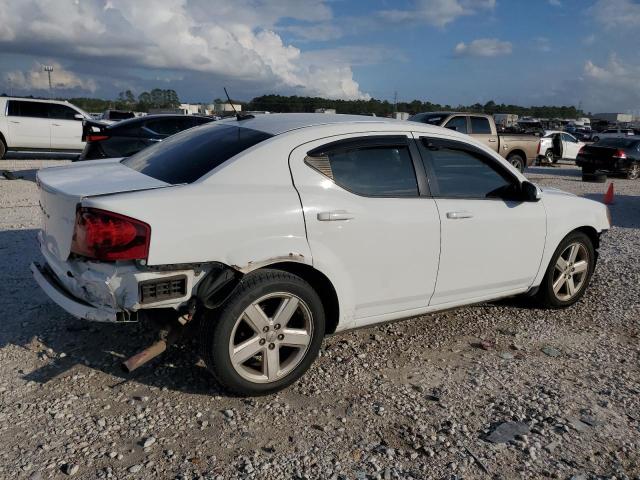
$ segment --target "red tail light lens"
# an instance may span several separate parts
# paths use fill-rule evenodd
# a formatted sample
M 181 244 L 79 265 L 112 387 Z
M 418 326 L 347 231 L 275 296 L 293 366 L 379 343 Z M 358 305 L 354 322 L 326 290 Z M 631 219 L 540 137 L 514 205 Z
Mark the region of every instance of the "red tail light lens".
M 539 154 L 541 149 L 541 141 L 539 141 L 537 147 L 537 154 Z
M 72 252 L 86 257 L 105 261 L 146 259 L 148 255 L 151 230 L 148 224 L 129 217 L 98 209 L 88 208 L 79 208 L 76 215 L 76 220 L 71 249 Z
M 622 159 L 626 159 L 627 157 L 626 153 L 622 150 L 620 149 L 619 148 L 613 156 L 613 158 Z
M 105 135 L 91 134 L 87 134 L 86 137 L 86 141 L 89 142 L 96 142 L 106 140 L 110 138 L 109 136 Z
M 584 152 L 584 147 L 581 147 L 578 152 L 577 155 L 583 154 Z

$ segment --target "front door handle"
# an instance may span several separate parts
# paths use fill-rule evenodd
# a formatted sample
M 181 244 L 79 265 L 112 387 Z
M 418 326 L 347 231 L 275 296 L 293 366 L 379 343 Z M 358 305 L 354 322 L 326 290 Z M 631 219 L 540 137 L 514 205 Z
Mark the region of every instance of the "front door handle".
M 472 218 L 473 216 L 472 212 L 466 211 L 456 211 L 452 212 L 447 212 L 446 216 L 447 216 L 448 219 L 461 219 Z
M 489 138 L 488 141 L 492 143 L 494 143 L 498 140 L 494 138 L 493 138 Z
M 320 221 L 341 221 L 350 220 L 354 218 L 352 214 L 344 210 L 334 210 L 336 211 L 321 212 L 317 214 L 317 219 Z

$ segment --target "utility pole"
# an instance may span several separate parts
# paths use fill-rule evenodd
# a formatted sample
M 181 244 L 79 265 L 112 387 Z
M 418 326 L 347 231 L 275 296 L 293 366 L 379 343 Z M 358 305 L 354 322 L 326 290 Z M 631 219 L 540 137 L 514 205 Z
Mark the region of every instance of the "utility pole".
M 394 91 L 394 113 L 397 113 L 397 91 Z
M 51 75 L 53 71 L 53 66 L 49 65 L 44 65 L 43 67 L 46 72 L 48 73 L 48 77 L 49 89 L 50 97 L 52 97 L 52 86 Z

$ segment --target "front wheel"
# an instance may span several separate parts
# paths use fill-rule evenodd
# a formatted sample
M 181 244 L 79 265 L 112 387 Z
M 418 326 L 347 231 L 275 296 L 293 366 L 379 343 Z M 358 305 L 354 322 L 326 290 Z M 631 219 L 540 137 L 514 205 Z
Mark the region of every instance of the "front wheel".
M 516 154 L 513 154 L 509 156 L 508 160 L 511 165 L 512 165 L 522 173 L 523 172 L 524 172 L 525 165 L 525 161 L 524 160 L 520 155 Z
M 0 160 L 3 159 L 4 159 L 7 149 L 6 145 L 2 139 L 0 139 Z
M 590 239 L 585 233 L 576 231 L 565 237 L 556 250 L 547 269 L 538 293 L 538 299 L 543 306 L 549 308 L 566 308 L 576 303 L 583 295 L 589 283 L 595 267 L 595 250 Z
M 325 326 L 324 310 L 319 296 L 308 283 L 299 277 L 286 272 L 265 269 L 248 274 L 242 280 L 231 297 L 219 311 L 208 311 L 201 319 L 201 340 L 200 351 L 207 367 L 223 387 L 238 394 L 249 396 L 274 393 L 290 385 L 303 375 L 317 356 L 324 336 Z
M 596 143 L 601 139 L 597 136 L 596 136 L 592 138 L 592 140 L 595 144 Z
M 640 163 L 636 162 L 634 162 L 630 167 L 626 174 L 626 178 L 630 180 L 634 180 L 639 178 L 640 176 Z

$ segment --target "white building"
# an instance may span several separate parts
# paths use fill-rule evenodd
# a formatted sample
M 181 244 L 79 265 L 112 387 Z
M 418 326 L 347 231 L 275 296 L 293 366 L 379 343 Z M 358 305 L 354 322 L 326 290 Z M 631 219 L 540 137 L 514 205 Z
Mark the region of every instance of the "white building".
M 188 115 L 193 115 L 201 113 L 201 105 L 199 104 L 195 104 L 184 103 L 180 104 L 179 109 L 182 110 L 183 114 Z
M 242 111 L 242 105 L 238 104 L 233 104 L 226 102 L 222 103 L 215 103 L 207 107 L 213 106 L 212 113 L 217 114 L 233 113 L 235 111 L 239 112 Z
M 606 121 L 610 123 L 631 123 L 634 119 L 632 114 L 618 113 L 597 113 L 592 116 L 596 119 Z

